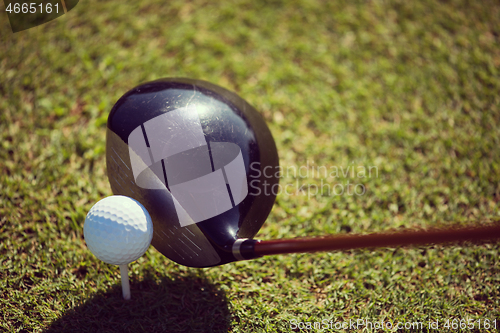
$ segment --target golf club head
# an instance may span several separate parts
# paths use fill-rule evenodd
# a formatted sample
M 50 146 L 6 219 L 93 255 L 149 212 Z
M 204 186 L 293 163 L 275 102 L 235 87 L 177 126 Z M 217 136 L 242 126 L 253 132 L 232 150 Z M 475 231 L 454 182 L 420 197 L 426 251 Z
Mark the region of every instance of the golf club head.
M 236 94 L 205 81 L 174 78 L 168 78 L 145 83 L 134 88 L 120 98 L 110 112 L 107 123 L 106 152 L 107 172 L 113 194 L 128 196 L 137 200 L 147 209 L 152 219 L 154 232 L 152 245 L 165 256 L 180 264 L 193 267 L 208 267 L 244 259 L 245 245 L 253 240 L 241 240 L 254 237 L 265 221 L 274 204 L 279 178 L 277 174 L 279 161 L 275 142 L 264 120 L 254 108 Z

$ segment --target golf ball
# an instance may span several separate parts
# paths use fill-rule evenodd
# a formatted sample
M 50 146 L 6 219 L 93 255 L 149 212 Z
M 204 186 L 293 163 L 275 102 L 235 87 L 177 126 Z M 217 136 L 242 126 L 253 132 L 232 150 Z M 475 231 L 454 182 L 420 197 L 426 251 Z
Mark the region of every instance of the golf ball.
M 137 201 L 129 197 L 118 195 L 115 195 L 105 198 L 99 201 L 91 208 L 86 217 L 84 225 L 84 237 L 90 251 L 98 258 L 107 263 L 117 265 L 122 265 L 127 264 L 136 260 L 144 254 L 150 245 L 153 234 L 153 226 L 151 218 L 146 209 Z

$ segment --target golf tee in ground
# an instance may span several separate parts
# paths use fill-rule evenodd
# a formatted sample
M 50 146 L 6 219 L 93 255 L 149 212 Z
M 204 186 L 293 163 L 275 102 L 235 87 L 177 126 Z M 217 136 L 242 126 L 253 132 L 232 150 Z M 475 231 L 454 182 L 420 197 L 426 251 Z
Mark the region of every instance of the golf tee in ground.
M 123 298 L 126 300 L 130 300 L 131 296 L 129 281 L 128 274 L 128 266 L 129 265 L 125 264 L 123 265 L 119 265 L 120 269 L 122 288 Z

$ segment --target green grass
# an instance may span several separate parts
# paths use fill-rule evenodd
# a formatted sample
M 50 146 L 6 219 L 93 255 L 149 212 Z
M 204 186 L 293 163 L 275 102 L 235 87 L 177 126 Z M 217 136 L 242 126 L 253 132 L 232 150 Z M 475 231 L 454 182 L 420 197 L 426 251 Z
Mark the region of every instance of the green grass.
M 454 225 L 495 221 L 500 217 L 500 4 L 496 1 L 239 1 L 219 3 L 200 1 L 81 1 L 70 13 L 39 27 L 13 34 L 3 10 L 0 28 L 0 330 L 8 332 L 97 332 L 291 332 L 290 320 L 309 322 L 357 320 L 408 322 L 459 319 L 500 319 L 500 245 L 486 245 L 369 250 L 270 257 L 206 269 L 186 268 L 173 263 L 153 249 L 129 267 L 133 302 L 122 302 L 118 268 L 98 261 L 86 248 L 82 228 L 86 213 L 98 199 L 112 194 L 105 173 L 105 124 L 109 110 L 121 95 L 139 83 L 163 77 L 186 77 L 203 79 L 237 92 L 263 114 L 276 140 L 282 167 L 311 165 L 333 167 L 374 166 L 378 172 L 370 177 L 283 177 L 281 185 L 301 183 L 313 191 L 322 182 L 361 184 L 367 189 L 365 195 L 280 194 L 268 220 L 257 237 L 263 239 L 345 233 L 367 233 L 399 228 L 423 228 L 439 224 Z

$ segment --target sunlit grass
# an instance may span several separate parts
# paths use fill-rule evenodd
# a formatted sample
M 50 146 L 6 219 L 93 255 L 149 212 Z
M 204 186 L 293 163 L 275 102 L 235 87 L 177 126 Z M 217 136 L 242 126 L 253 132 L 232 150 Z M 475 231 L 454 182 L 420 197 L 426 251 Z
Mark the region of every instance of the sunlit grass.
M 82 230 L 85 214 L 98 199 L 111 194 L 105 170 L 105 129 L 108 112 L 121 95 L 139 83 L 163 77 L 187 77 L 207 80 L 238 93 L 263 114 L 276 140 L 282 167 L 298 169 L 306 165 L 339 169 L 375 167 L 377 172 L 365 177 L 341 173 L 325 176 L 284 174 L 281 185 L 299 191 L 279 194 L 275 207 L 258 237 L 264 239 L 323 235 L 327 233 L 366 233 L 405 227 L 411 228 L 496 221 L 500 213 L 500 5 L 496 2 L 378 1 L 360 2 L 322 1 L 240 1 L 219 3 L 175 1 L 81 1 L 76 8 L 55 21 L 12 35 L 6 14 L 0 24 L 0 326 L 6 332 L 48 331 L 187 332 L 278 332 L 291 331 L 290 320 L 314 322 L 363 319 L 398 322 L 500 318 L 500 273 L 498 245 L 437 247 L 278 256 L 206 269 L 179 267 L 151 248 L 144 257 L 130 265 L 133 302 L 121 301 L 118 268 L 98 261 L 86 248 Z M 332 193 L 334 184 L 348 184 L 364 187 L 364 195 Z

